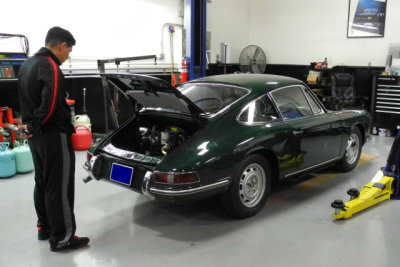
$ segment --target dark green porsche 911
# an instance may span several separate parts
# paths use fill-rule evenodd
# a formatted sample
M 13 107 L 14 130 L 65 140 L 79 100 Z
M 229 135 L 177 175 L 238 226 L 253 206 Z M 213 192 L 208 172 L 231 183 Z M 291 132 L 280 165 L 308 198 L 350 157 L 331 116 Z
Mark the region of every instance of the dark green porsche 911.
M 162 80 L 153 77 L 131 74 L 106 77 L 127 97 L 135 110 L 134 114 L 121 126 L 88 150 L 88 160 L 84 165 L 90 177 L 125 186 L 150 198 L 175 203 L 186 203 L 220 194 L 225 208 L 233 216 L 243 218 L 255 215 L 264 207 L 272 186 L 272 182 L 308 173 L 323 167 L 334 165 L 341 171 L 351 171 L 359 161 L 362 146 L 370 135 L 370 115 L 365 111 L 357 110 L 327 111 L 306 85 L 299 80 L 281 76 L 261 74 L 238 74 L 211 76 L 191 81 L 174 89 Z

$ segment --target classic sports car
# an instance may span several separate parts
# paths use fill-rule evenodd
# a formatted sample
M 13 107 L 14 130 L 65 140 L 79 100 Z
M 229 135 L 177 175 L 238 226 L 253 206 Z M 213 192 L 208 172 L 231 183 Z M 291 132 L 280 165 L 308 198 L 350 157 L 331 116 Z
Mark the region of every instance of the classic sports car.
M 151 198 L 169 202 L 186 203 L 221 193 L 225 209 L 233 216 L 243 218 L 253 216 L 263 208 L 270 192 L 272 182 L 307 173 L 334 164 L 340 171 L 350 171 L 357 165 L 364 142 L 368 139 L 370 130 L 370 115 L 365 111 L 359 110 L 327 111 L 306 85 L 299 80 L 281 76 L 261 74 L 237 74 L 210 76 L 191 81 L 176 88 L 157 78 L 132 74 L 119 74 L 106 78 L 123 93 L 135 109 L 134 114 L 119 127 L 89 149 L 84 167 L 92 178 L 122 185 Z

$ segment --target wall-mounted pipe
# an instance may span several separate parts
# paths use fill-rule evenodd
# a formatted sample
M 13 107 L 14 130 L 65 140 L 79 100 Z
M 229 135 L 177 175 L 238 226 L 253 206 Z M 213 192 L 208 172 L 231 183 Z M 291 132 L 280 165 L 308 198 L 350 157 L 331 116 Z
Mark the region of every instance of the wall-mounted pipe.
M 163 43 L 164 43 L 163 35 L 164 31 L 165 28 L 171 26 L 177 27 L 183 29 L 183 25 L 181 24 L 168 23 L 164 23 L 163 28 L 162 26 L 161 37 L 161 52 L 159 58 L 159 60 L 163 60 L 165 58 L 164 49 Z

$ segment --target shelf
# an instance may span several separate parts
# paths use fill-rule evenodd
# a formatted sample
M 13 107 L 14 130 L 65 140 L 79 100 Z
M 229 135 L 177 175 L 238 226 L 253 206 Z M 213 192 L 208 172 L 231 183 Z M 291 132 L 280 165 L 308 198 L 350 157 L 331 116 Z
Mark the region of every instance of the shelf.
M 20 59 L 6 58 L 0 58 L 0 61 L 19 61 L 23 62 L 27 59 Z

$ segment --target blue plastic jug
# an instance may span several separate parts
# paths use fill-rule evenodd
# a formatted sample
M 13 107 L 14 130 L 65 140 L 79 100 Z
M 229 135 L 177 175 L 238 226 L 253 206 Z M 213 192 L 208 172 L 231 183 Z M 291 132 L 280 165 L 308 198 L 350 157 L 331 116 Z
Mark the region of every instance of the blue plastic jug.
M 0 142 L 0 178 L 5 178 L 10 177 L 16 174 L 16 165 L 15 154 L 12 150 L 8 149 L 9 147 L 9 143 L 7 142 Z
M 22 146 L 20 142 L 16 141 L 14 143 L 14 148 L 13 150 L 15 154 L 16 164 L 16 169 L 18 173 L 24 173 L 32 171 L 34 168 L 32 156 L 27 140 L 25 139 L 22 144 Z

